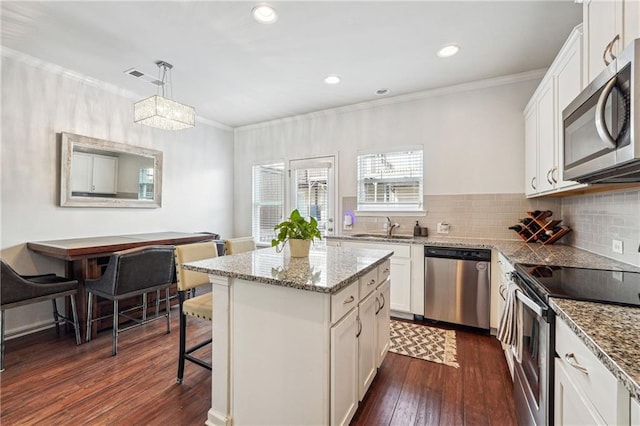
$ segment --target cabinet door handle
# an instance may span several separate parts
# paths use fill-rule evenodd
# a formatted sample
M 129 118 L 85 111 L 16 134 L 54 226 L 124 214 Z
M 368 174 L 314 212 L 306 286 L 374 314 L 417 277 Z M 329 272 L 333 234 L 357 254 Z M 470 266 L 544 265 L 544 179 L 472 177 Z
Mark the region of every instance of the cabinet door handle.
M 356 336 L 357 339 L 360 335 L 362 331 L 362 324 L 360 319 L 358 315 L 356 318 L 356 319 L 358 326 L 358 330 Z
M 385 268 L 383 271 L 384 274 L 388 274 L 390 272 L 389 268 Z
M 352 294 L 349 298 L 344 300 L 343 304 L 346 304 L 344 305 L 351 303 L 355 300 L 353 295 Z
M 536 177 L 534 176 L 531 180 L 531 187 L 535 190 L 537 189 L 535 185 Z
M 552 169 L 551 178 L 556 185 L 558 182 L 557 178 L 553 175 L 558 175 L 558 179 L 559 178 L 559 174 L 556 172 L 558 172 L 558 168 L 557 166 Z
M 370 285 L 368 286 L 375 284 L 376 282 L 376 280 L 375 279 L 371 279 L 367 285 Z
M 587 368 L 586 368 L 578 363 L 573 353 L 566 353 L 564 357 L 567 363 L 574 368 L 584 374 L 587 375 L 589 374 Z
M 606 66 L 607 66 L 611 63 L 609 62 L 606 56 L 608 51 L 609 53 L 613 43 L 613 39 L 612 41 L 608 43 L 603 52 L 602 58 Z
M 506 286 L 503 284 L 502 283 L 499 287 L 499 293 L 502 299 L 506 301 L 505 290 L 506 292 Z
M 383 294 L 381 292 L 380 296 L 382 300 L 382 305 L 381 303 L 380 309 L 381 309 L 385 306 L 386 302 Z
M 375 315 L 377 315 L 380 311 L 382 309 L 382 305 L 381 307 L 380 302 L 377 296 L 376 297 L 375 299 L 376 303 L 376 308 Z
M 554 169 L 549 169 L 546 175 L 546 178 L 549 184 L 552 185 L 553 185 L 553 181 L 551 180 L 550 175 L 553 170 Z
M 609 45 L 609 49 L 608 49 L 611 60 L 612 63 L 617 57 L 613 52 L 613 48 L 615 45 L 618 40 L 619 42 L 620 37 L 619 34 L 616 34 L 616 35 Z

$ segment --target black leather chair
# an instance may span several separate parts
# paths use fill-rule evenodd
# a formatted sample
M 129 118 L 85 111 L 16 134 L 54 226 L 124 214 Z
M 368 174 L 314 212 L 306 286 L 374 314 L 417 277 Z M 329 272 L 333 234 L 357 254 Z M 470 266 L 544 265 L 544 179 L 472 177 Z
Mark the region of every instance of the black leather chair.
M 110 257 L 106 270 L 100 278 L 85 280 L 85 286 L 88 296 L 86 342 L 91 341 L 91 327 L 93 322 L 103 318 L 92 318 L 93 295 L 113 301 L 112 355 L 117 355 L 117 342 L 119 333 L 157 319 L 166 318 L 167 328 L 167 333 L 170 333 L 170 310 L 169 303 L 165 303 L 166 307 L 165 314 L 159 315 L 156 309 L 157 315 L 147 319 L 147 306 L 146 299 L 147 293 L 165 289 L 165 301 L 169 301 L 169 287 L 175 279 L 174 246 L 146 246 L 113 253 Z M 128 308 L 126 312 L 119 311 L 119 301 L 142 295 L 142 303 L 135 307 L 142 310 L 140 318 L 135 318 L 127 314 L 133 310 Z M 125 317 L 135 323 L 120 330 L 119 325 L 120 317 Z
M 58 312 L 56 300 L 58 298 L 69 296 L 71 303 L 73 319 L 72 324 L 75 329 L 76 344 L 81 344 L 75 297 L 78 290 L 78 281 L 52 274 L 36 275 L 20 275 L 6 263 L 5 259 L 0 259 L 0 358 L 0 371 L 4 370 L 5 332 L 5 310 L 47 300 L 52 300 L 54 319 L 57 333 L 59 333 L 59 325 L 64 322 L 71 322 L 71 320 Z

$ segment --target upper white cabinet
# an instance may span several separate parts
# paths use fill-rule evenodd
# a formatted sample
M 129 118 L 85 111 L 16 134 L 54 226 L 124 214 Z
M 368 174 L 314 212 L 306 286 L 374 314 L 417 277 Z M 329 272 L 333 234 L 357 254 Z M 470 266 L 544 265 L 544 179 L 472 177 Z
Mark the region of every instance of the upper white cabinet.
M 71 181 L 72 192 L 100 193 L 101 194 L 115 194 L 117 191 L 117 180 L 118 158 L 80 152 L 73 152 L 73 171 Z
M 585 0 L 583 4 L 583 19 L 585 36 L 584 41 L 585 52 L 584 57 L 584 64 L 586 81 L 590 82 L 607 66 L 605 61 L 609 62 L 616 56 L 633 40 L 640 37 L 640 1 L 636 0 Z
M 582 26 L 578 25 L 572 32 L 529 102 L 524 111 L 525 123 L 525 194 L 530 197 L 557 192 L 571 188 L 585 186 L 573 181 L 566 181 L 562 179 L 563 151 L 562 110 L 579 94 L 583 87 L 582 58 Z

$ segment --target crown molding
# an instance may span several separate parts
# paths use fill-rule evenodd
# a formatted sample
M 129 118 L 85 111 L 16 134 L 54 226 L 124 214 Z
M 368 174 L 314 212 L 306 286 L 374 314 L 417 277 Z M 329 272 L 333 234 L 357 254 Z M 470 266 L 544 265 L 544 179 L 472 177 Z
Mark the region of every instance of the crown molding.
M 0 57 L 11 59 L 31 67 L 36 68 L 76 81 L 80 82 L 85 85 L 99 89 L 125 98 L 135 102 L 145 96 L 103 81 L 96 79 L 47 61 L 32 56 L 24 53 L 4 46 L 0 46 Z M 233 131 L 233 128 L 229 126 L 202 116 L 196 115 L 196 122 L 204 124 L 213 127 L 228 131 Z
M 377 100 L 364 102 L 333 108 L 272 120 L 241 126 L 234 128 L 234 132 L 263 128 L 298 121 L 303 119 L 327 116 L 333 114 L 339 114 L 363 110 L 377 107 L 414 101 L 433 97 L 453 94 L 524 82 L 534 80 L 541 80 L 548 69 L 541 69 L 503 76 L 443 87 L 424 91 L 411 93 Z

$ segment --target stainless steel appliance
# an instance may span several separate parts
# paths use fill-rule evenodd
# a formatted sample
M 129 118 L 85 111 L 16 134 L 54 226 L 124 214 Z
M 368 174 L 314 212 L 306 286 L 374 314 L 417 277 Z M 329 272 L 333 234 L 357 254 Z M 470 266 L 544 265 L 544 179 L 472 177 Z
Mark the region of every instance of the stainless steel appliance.
M 576 99 L 565 108 L 562 115 L 564 132 L 563 151 L 563 179 L 588 183 L 611 183 L 640 182 L 640 39 L 636 39 L 591 82 Z
M 424 318 L 469 326 L 488 330 L 490 327 L 489 319 L 490 305 L 490 272 L 491 250 L 445 247 L 426 247 L 424 248 L 425 258 L 425 289 Z
M 555 342 L 555 315 L 548 305 L 549 297 L 563 298 L 640 307 L 640 273 L 634 272 L 542 265 L 516 264 L 512 279 L 518 287 L 516 293 L 521 317 L 522 331 L 514 365 L 514 396 L 520 425 L 553 425 L 553 397 Z

